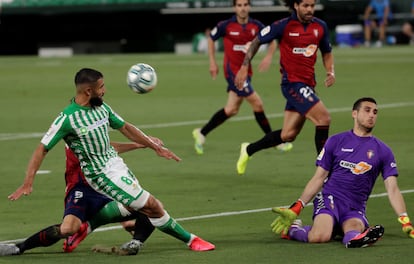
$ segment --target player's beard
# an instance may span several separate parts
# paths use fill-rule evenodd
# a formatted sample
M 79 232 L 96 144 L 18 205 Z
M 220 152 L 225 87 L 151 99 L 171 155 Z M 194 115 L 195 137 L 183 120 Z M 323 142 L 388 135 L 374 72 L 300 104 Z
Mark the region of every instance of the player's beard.
M 102 105 L 103 104 L 103 100 L 102 98 L 97 96 L 94 96 L 90 98 L 89 102 L 92 108 L 98 107 Z
M 300 22 L 307 24 L 311 22 L 313 18 L 313 12 L 308 12 L 300 13 L 298 9 L 297 14 L 297 16 Z

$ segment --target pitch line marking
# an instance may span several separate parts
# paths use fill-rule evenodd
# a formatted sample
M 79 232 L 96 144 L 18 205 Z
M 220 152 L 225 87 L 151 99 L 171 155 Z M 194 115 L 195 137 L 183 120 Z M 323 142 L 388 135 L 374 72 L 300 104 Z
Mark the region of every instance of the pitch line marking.
M 209 120 L 194 120 L 192 121 L 173 122 L 167 123 L 151 124 L 143 125 L 139 125 L 139 128 L 144 129 L 158 128 L 173 127 L 194 125 L 203 124 Z M 34 133 L 0 133 L 0 141 L 8 141 L 21 139 L 40 138 L 45 134 L 36 132 Z M 409 107 L 414 106 L 414 102 L 401 102 L 399 103 L 394 103 L 379 105 L 380 109 L 392 108 L 405 107 Z M 237 116 L 227 120 L 230 122 L 238 122 L 247 120 L 251 120 L 254 118 L 251 116 L 245 116 L 237 117 Z M 346 112 L 352 110 L 348 107 L 342 107 L 340 108 L 333 108 L 329 109 L 330 113 Z M 283 117 L 284 113 L 275 113 L 271 114 L 267 114 L 268 118 L 279 118 Z
M 212 214 L 203 215 L 188 217 L 176 218 L 176 221 L 181 222 L 195 220 L 221 217 L 238 215 L 256 213 L 268 211 L 271 211 L 271 208 L 261 208 L 259 209 L 253 209 L 240 211 L 224 212 Z M 122 225 L 117 225 L 115 226 L 111 226 L 98 228 L 93 231 L 94 232 L 103 232 L 118 229 L 122 229 Z M 4 241 L 0 241 L 0 243 L 4 244 L 13 243 L 17 243 L 22 241 L 26 239 L 27 238 L 22 238 L 20 239 Z M 387 196 L 387 193 L 381 193 L 377 194 L 374 194 L 370 195 L 370 198 L 376 198 L 383 197 Z M 404 194 L 413 193 L 414 189 L 410 189 L 412 190 L 402 190 L 401 193 Z M 312 203 L 309 203 L 305 206 L 312 206 Z M 284 206 L 280 206 L 283 207 L 287 207 L 290 205 L 286 205 Z

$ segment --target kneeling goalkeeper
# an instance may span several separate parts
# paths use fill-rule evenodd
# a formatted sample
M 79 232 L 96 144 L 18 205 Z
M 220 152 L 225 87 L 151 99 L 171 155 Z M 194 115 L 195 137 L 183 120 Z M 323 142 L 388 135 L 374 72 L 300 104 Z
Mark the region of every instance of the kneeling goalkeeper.
M 378 241 L 384 235 L 384 226 L 376 225 L 370 227 L 366 215 L 366 205 L 377 178 L 381 173 L 390 203 L 398 217 L 398 221 L 402 224 L 402 229 L 410 238 L 414 238 L 414 230 L 407 213 L 405 202 L 397 183 L 398 172 L 393 152 L 386 144 L 371 134 L 375 125 L 378 111 L 376 101 L 368 96 L 357 100 L 353 105 L 352 114 L 354 121 L 353 129 L 331 136 L 325 144 L 316 161 L 317 168 L 314 175 L 307 184 L 299 200 L 294 203 L 290 208 L 273 208 L 272 210 L 279 215 L 271 225 L 273 232 L 280 234 L 285 238 L 310 243 L 321 243 L 330 241 L 337 235 L 343 235 L 342 242 L 347 248 L 356 248 L 369 246 Z M 314 204 L 313 221 L 313 226 L 302 226 L 301 221 L 297 218 L 304 206 L 313 199 Z

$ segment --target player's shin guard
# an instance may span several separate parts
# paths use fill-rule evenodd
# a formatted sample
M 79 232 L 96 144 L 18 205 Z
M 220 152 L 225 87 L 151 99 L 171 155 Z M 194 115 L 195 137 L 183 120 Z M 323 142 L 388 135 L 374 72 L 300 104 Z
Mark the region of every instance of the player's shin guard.
M 246 149 L 249 156 L 252 156 L 254 153 L 267 148 L 274 147 L 284 142 L 282 141 L 281 136 L 281 130 L 277 130 L 266 134 L 264 137 L 257 141 L 248 145 L 247 149 Z
M 158 218 L 149 218 L 153 226 L 157 227 L 159 230 L 172 236 L 186 243 L 190 241 L 191 237 L 191 233 L 187 231 L 174 219 L 165 211 L 165 213 L 162 217 Z
M 155 228 L 152 224 L 147 216 L 141 213 L 137 213 L 137 215 L 134 230 L 134 234 L 133 239 L 138 240 L 142 243 L 146 241 L 149 236 L 151 235 Z
M 325 143 L 328 138 L 329 134 L 329 125 L 327 126 L 316 126 L 315 131 L 315 143 L 317 154 L 318 155 L 324 146 Z
M 34 248 L 39 247 L 45 247 L 50 246 L 54 244 L 63 238 L 60 233 L 60 226 L 61 225 L 57 224 L 48 227 L 36 233 L 28 238 L 24 241 L 16 245 L 20 250 L 21 255 L 24 251 Z
M 271 128 L 269 121 L 266 116 L 264 112 L 254 112 L 255 117 L 256 121 L 265 134 L 270 133 L 272 131 Z

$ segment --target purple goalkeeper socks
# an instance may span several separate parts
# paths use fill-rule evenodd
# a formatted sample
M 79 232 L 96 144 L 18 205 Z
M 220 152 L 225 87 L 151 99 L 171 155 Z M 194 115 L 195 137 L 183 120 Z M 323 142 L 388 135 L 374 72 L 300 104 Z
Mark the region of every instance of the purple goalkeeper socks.
M 353 238 L 361 233 L 361 232 L 354 230 L 352 230 L 345 233 L 343 238 L 342 243 L 345 245 Z
M 291 239 L 307 243 L 308 241 L 308 234 L 311 228 L 311 226 L 291 226 L 288 233 L 289 233 L 290 240 Z

